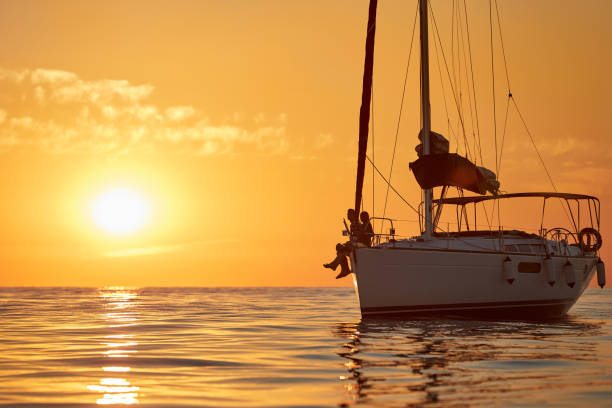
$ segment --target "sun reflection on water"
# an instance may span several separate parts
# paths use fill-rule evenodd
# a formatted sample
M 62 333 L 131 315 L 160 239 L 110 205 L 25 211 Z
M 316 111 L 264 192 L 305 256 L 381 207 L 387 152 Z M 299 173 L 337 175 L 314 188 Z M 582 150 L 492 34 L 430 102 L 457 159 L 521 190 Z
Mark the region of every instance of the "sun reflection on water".
M 104 358 L 127 359 L 137 352 L 138 342 L 134 340 L 134 334 L 122 332 L 128 327 L 138 325 L 138 313 L 133 310 L 138 297 L 137 291 L 120 287 L 100 289 L 100 297 L 107 311 L 101 315 L 108 328 L 118 332 L 104 336 L 105 341 L 99 343 L 108 349 L 102 352 Z M 106 377 L 100 379 L 100 383 L 86 386 L 91 391 L 97 393 L 102 396 L 95 401 L 99 405 L 108 405 L 113 404 L 130 405 L 139 403 L 138 397 L 140 388 L 131 384 L 127 378 L 117 377 Z M 124 374 L 131 372 L 131 367 L 127 365 L 115 365 L 109 359 L 109 365 L 101 368 L 104 373 L 113 373 Z M 126 364 L 122 360 L 120 364 Z
M 131 368 L 130 367 L 114 366 L 111 366 L 107 367 L 103 367 L 103 371 L 110 372 L 129 372 Z
M 100 405 L 118 404 L 129 405 L 134 404 L 138 404 L 139 402 L 137 398 L 139 394 L 135 393 L 123 393 L 119 394 L 104 394 L 103 397 L 97 400 L 96 403 Z

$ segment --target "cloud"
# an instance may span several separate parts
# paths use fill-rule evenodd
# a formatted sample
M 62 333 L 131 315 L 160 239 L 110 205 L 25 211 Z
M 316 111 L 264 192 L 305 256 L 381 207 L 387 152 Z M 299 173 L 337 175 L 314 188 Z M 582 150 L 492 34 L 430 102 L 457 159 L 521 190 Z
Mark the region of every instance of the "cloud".
M 239 242 L 235 240 L 221 239 L 215 240 L 200 241 L 171 245 L 167 245 L 143 247 L 112 251 L 103 255 L 106 257 L 114 258 L 121 257 L 126 257 L 145 256 L 158 255 L 188 250 L 196 250 L 215 245 L 234 244 Z
M 333 136 L 331 134 L 327 133 L 322 133 L 324 134 L 319 134 L 316 138 L 315 142 L 315 146 L 317 149 L 321 149 L 326 147 L 332 144 L 334 140 Z
M 275 116 L 257 113 L 250 122 L 243 119 L 246 115 L 234 112 L 229 120 L 216 124 L 194 107 L 189 105 L 169 106 L 159 106 L 148 102 L 155 89 L 151 84 L 135 85 L 126 80 L 103 79 L 87 80 L 69 71 L 40 69 L 16 71 L 0 68 L 0 85 L 6 91 L 0 94 L 0 150 L 5 152 L 16 149 L 38 149 L 55 154 L 75 153 L 110 154 L 124 154 L 137 151 L 163 150 L 195 155 L 236 154 L 244 153 L 283 154 L 289 150 L 290 142 L 287 133 L 287 118 L 284 112 Z
M 19 77 L 24 78 L 30 74 L 31 82 L 34 84 L 44 84 L 67 83 L 74 82 L 78 81 L 78 77 L 76 74 L 64 71 L 54 70 L 36 69 L 30 73 L 26 70 L 19 73 Z
M 609 164 L 612 157 L 612 151 L 602 147 L 602 141 L 568 136 L 535 140 L 539 151 L 553 180 L 559 191 L 594 194 L 600 194 L 610 186 L 609 173 Z M 504 156 L 502 161 L 501 176 L 502 186 L 505 179 L 513 178 L 523 186 L 527 185 L 529 189 L 539 190 L 553 189 L 531 143 L 528 138 L 516 135 L 504 150 Z
M 2 68 L 0 68 L 0 80 L 3 81 L 19 82 L 23 81 L 28 71 L 14 71 Z
M 184 245 L 168 245 L 166 246 L 156 246 L 139 248 L 135 248 L 123 250 L 114 251 L 106 253 L 105 256 L 113 258 L 118 257 L 148 256 L 149 255 L 158 255 L 170 252 L 175 252 L 184 249 Z
M 166 109 L 165 113 L 168 118 L 173 121 L 181 121 L 187 119 L 191 117 L 195 114 L 195 109 L 190 106 L 178 106 L 172 107 Z

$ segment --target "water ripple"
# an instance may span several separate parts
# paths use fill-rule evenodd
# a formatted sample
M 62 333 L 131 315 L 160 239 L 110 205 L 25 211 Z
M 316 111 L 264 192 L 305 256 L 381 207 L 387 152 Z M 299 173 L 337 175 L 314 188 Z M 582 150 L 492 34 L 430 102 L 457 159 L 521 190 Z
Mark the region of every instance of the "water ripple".
M 145 407 L 235 407 L 374 406 L 378 407 L 607 406 L 612 398 L 612 332 L 609 290 L 590 289 L 565 319 L 542 322 L 453 320 L 361 320 L 352 290 L 325 288 L 0 288 L 0 293 L 0 407 L 76 407 L 138 405 Z

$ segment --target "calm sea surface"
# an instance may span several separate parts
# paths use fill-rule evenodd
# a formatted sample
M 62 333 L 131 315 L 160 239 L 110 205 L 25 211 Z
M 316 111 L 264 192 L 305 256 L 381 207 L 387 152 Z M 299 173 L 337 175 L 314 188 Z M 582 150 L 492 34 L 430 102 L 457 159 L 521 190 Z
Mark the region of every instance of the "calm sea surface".
M 405 321 L 361 320 L 355 294 L 351 289 L 313 288 L 134 288 L 0 288 L 0 407 L 91 407 L 103 404 L 132 404 L 150 407 L 373 406 L 379 407 L 414 406 L 452 407 L 457 406 L 555 406 L 612 406 L 612 290 L 589 289 L 565 319 L 553 322 L 509 322 L 446 320 L 419 320 Z

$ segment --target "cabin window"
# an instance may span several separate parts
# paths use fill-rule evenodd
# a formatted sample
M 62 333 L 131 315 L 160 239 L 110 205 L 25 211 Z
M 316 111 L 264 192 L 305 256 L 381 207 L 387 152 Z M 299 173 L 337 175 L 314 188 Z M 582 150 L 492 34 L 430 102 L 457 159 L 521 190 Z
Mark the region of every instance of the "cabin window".
M 532 244 L 531 247 L 532 251 L 537 254 L 540 255 L 546 255 L 546 253 L 545 246 L 542 244 Z
M 521 273 L 539 273 L 541 269 L 541 267 L 540 263 L 532 262 L 520 262 L 518 265 L 518 272 Z
M 519 250 L 519 252 L 526 253 L 532 253 L 531 246 L 532 245 L 526 244 L 517 244 L 517 246 Z

